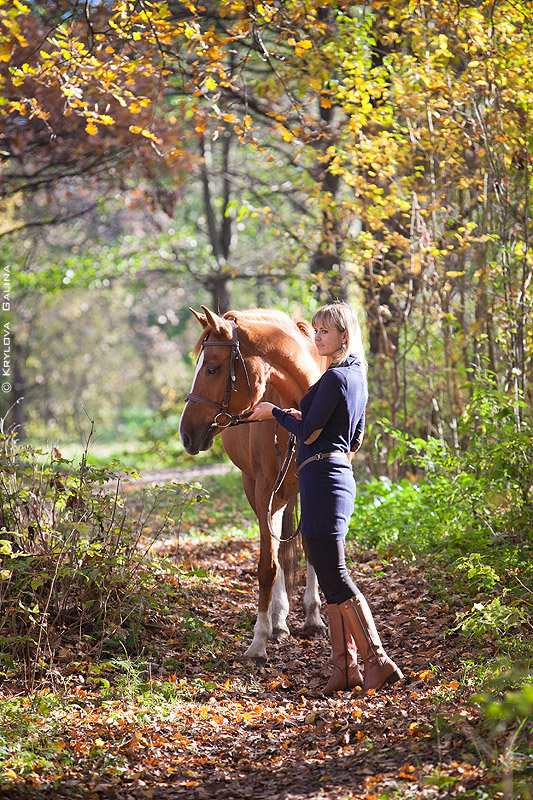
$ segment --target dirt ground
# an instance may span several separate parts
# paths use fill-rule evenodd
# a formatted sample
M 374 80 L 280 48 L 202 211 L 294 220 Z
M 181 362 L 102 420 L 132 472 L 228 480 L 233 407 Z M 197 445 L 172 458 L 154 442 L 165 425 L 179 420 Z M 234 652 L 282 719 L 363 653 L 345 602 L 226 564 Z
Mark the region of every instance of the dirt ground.
M 268 664 L 258 667 L 243 660 L 243 653 L 251 639 L 256 610 L 258 542 L 253 539 L 182 535 L 177 545 L 168 540 L 163 548 L 191 578 L 183 587 L 183 616 L 170 618 L 154 633 L 160 653 L 150 668 L 150 685 L 171 685 L 180 689 L 167 715 L 133 713 L 126 702 L 101 706 L 82 683 L 68 711 L 62 711 L 63 752 L 69 752 L 73 765 L 54 780 L 5 786 L 0 796 L 10 798 L 89 798 L 125 800 L 186 798 L 192 800 L 253 798 L 259 800 L 369 800 L 471 797 L 480 800 L 494 796 L 498 752 L 494 742 L 488 740 L 471 697 L 477 687 L 467 665 L 494 655 L 489 643 L 472 658 L 472 643 L 452 632 L 462 599 L 452 591 L 443 598 L 430 567 L 407 552 L 404 557 L 347 549 L 352 573 L 372 607 L 385 647 L 405 673 L 405 681 L 362 698 L 357 690 L 326 699 L 317 696 L 329 673 L 330 648 L 327 638 L 304 638 L 302 607 L 305 574 L 302 567 L 289 620 L 291 637 L 270 646 Z M 174 474 L 178 480 L 194 480 L 208 473 L 207 469 Z M 162 474 L 145 473 L 145 482 L 173 479 L 171 470 Z M 96 742 L 103 753 L 99 762 L 89 758 L 91 742 Z M 184 621 L 189 639 L 184 647 Z M 173 658 L 180 668 L 168 665 Z

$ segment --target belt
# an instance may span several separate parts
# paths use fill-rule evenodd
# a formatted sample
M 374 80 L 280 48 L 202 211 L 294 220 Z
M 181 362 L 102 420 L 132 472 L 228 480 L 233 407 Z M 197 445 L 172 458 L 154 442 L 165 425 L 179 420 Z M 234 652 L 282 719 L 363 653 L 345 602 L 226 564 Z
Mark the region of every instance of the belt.
M 318 453 L 308 458 L 297 467 L 296 473 L 298 474 L 305 465 L 314 461 L 319 461 L 324 459 L 328 459 L 337 456 L 347 456 L 347 453 L 340 451 L 335 451 L 330 453 Z

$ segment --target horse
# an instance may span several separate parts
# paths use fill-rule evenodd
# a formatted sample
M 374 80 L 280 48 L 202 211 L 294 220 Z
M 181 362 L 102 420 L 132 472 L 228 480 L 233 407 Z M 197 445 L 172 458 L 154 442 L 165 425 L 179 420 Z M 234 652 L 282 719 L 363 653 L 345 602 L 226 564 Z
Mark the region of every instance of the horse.
M 257 573 L 259 589 L 257 617 L 252 642 L 243 656 L 260 664 L 265 663 L 267 641 L 271 638 L 277 641 L 290 635 L 287 623 L 290 591 L 296 567 L 294 513 L 297 491 L 297 477 L 292 460 L 280 487 L 280 452 L 288 446 L 288 433 L 273 420 L 243 424 L 252 407 L 263 398 L 281 407 L 298 407 L 301 398 L 324 371 L 325 363 L 316 350 L 308 322 L 292 320 L 286 313 L 273 310 L 228 311 L 222 317 L 201 305 L 202 313 L 190 309 L 204 330 L 194 348 L 198 358 L 191 388 L 180 419 L 179 434 L 185 450 L 192 456 L 211 447 L 215 435 L 220 434 L 227 456 L 241 471 L 245 494 L 258 519 L 260 534 L 260 553 Z M 303 631 L 306 636 L 324 635 L 325 627 L 320 614 L 320 599 L 315 571 L 307 559 L 306 582 L 303 604 L 305 618 Z

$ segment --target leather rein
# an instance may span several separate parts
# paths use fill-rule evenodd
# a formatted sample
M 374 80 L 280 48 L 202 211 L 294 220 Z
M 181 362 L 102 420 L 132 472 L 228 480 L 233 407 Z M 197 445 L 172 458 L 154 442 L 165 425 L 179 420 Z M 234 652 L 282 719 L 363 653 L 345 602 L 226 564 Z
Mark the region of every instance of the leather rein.
M 202 343 L 202 351 L 208 346 L 231 346 L 229 371 L 228 378 L 222 402 L 218 403 L 210 399 L 192 392 L 187 395 L 186 400 L 205 404 L 215 409 L 217 412 L 211 425 L 212 428 L 225 428 L 243 424 L 248 424 L 259 420 L 249 420 L 254 402 L 249 376 L 245 361 L 240 350 L 237 325 L 233 319 L 228 319 L 232 326 L 232 341 L 222 341 L 205 339 Z M 296 438 L 292 433 L 289 438 L 286 454 L 282 463 L 276 433 L 275 440 L 276 455 L 280 468 L 271 495 L 267 511 L 267 523 L 271 536 L 279 542 L 291 541 L 298 535 L 300 528 L 299 523 L 294 535 L 287 538 L 278 537 L 273 530 L 271 521 L 272 505 L 274 496 L 281 486 L 287 474 L 291 461 L 296 449 Z M 232 391 L 235 391 L 236 369 L 239 362 L 242 366 L 247 385 L 250 401 L 249 408 L 238 414 L 232 414 L 229 410 L 229 404 Z M 219 421 L 221 417 L 226 417 L 227 421 L 223 423 Z

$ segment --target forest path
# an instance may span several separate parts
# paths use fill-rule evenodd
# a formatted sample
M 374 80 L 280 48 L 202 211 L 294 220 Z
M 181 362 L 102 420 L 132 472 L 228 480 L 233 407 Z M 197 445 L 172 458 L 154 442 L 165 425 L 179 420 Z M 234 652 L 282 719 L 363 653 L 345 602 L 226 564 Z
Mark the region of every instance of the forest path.
M 124 473 L 119 474 L 121 485 L 125 484 L 135 486 L 139 486 L 153 484 L 158 484 L 162 485 L 174 482 L 188 482 L 199 481 L 206 477 L 225 475 L 229 472 L 238 470 L 233 464 L 225 462 L 205 465 L 194 467 L 184 468 L 172 467 L 156 469 L 139 469 L 139 478 L 132 478 L 128 475 Z M 116 481 L 110 481 L 108 486 L 116 485 Z
M 41 769 L 48 774 L 0 787 L 0 797 L 57 800 L 72 798 L 106 800 L 243 800 L 252 796 L 256 800 L 429 800 L 466 796 L 484 798 L 492 791 L 491 762 L 498 757 L 483 734 L 477 710 L 470 702 L 477 680 L 471 642 L 452 631 L 462 598 L 451 592 L 443 598 L 431 566 L 412 555 L 363 551 L 348 542 L 348 560 L 354 578 L 368 599 L 387 650 L 405 672 L 405 681 L 364 697 L 349 691 L 328 699 L 316 697 L 330 670 L 330 646 L 326 638 L 304 639 L 302 606 L 305 572 L 302 565 L 288 622 L 292 636 L 268 648 L 269 662 L 260 668 L 241 658 L 251 639 L 256 612 L 258 543 L 248 510 L 236 493 L 238 475 L 221 479 L 224 488 L 213 502 L 194 506 L 180 529 L 154 545 L 179 570 L 155 574 L 164 597 L 169 585 L 177 587 L 166 612 L 147 620 L 141 656 L 129 659 L 121 649 L 115 658 L 88 663 L 65 650 L 62 672 L 66 695 L 54 706 L 46 686 L 37 693 L 35 703 L 50 703 L 56 771 L 51 777 L 52 761 Z M 199 476 L 176 470 L 144 474 L 145 480 L 196 480 Z M 487 644 L 485 658 L 495 655 Z
M 240 657 L 250 633 L 242 636 L 243 627 L 251 627 L 255 611 L 257 545 L 233 542 L 213 543 L 181 543 L 183 565 L 217 576 L 217 583 L 196 610 L 215 631 L 225 657 L 220 663 L 208 661 L 200 651 L 186 665 L 190 676 L 217 685 L 199 708 L 191 703 L 182 720 L 183 741 L 178 741 L 167 751 L 166 778 L 154 796 L 165 798 L 238 798 L 308 800 L 392 797 L 427 798 L 453 796 L 475 789 L 486 777 L 473 732 L 476 712 L 464 702 L 469 693 L 458 660 L 467 658 L 469 645 L 457 636 L 444 636 L 454 625 L 454 611 L 435 594 L 431 577 L 411 559 L 380 559 L 376 553 L 364 553 L 364 563 L 353 550 L 352 568 L 375 613 L 385 645 L 407 674 L 405 682 L 362 699 L 348 692 L 328 700 L 314 697 L 329 673 L 330 648 L 326 639 L 310 640 L 301 637 L 302 614 L 298 613 L 303 595 L 303 571 L 297 591 L 297 601 L 288 621 L 294 636 L 278 645 L 270 645 L 268 666 L 258 668 L 242 663 Z
M 405 682 L 363 698 L 348 692 L 327 700 L 314 697 L 329 673 L 330 648 L 326 638 L 311 640 L 302 637 L 303 568 L 289 620 L 292 636 L 279 644 L 270 644 L 268 665 L 259 668 L 241 660 L 255 619 L 257 541 L 219 538 L 206 530 L 204 538 L 179 538 L 179 559 L 184 572 L 194 576 L 185 592 L 196 616 L 187 630 L 190 638 L 182 682 L 198 688 L 191 699 L 178 702 L 173 720 L 140 730 L 136 750 L 128 756 L 129 768 L 119 787 L 96 783 L 92 788 L 98 797 L 206 800 L 210 798 L 269 800 L 376 800 L 380 798 L 444 798 L 469 793 L 489 780 L 479 747 L 476 711 L 466 702 L 472 691 L 458 662 L 468 657 L 470 645 L 462 637 L 447 634 L 454 624 L 455 610 L 438 597 L 430 571 L 413 559 L 350 551 L 352 571 L 372 606 L 387 649 L 405 671 Z M 166 646 L 183 662 L 182 642 L 169 638 Z M 159 669 L 159 679 L 168 679 L 167 669 Z

